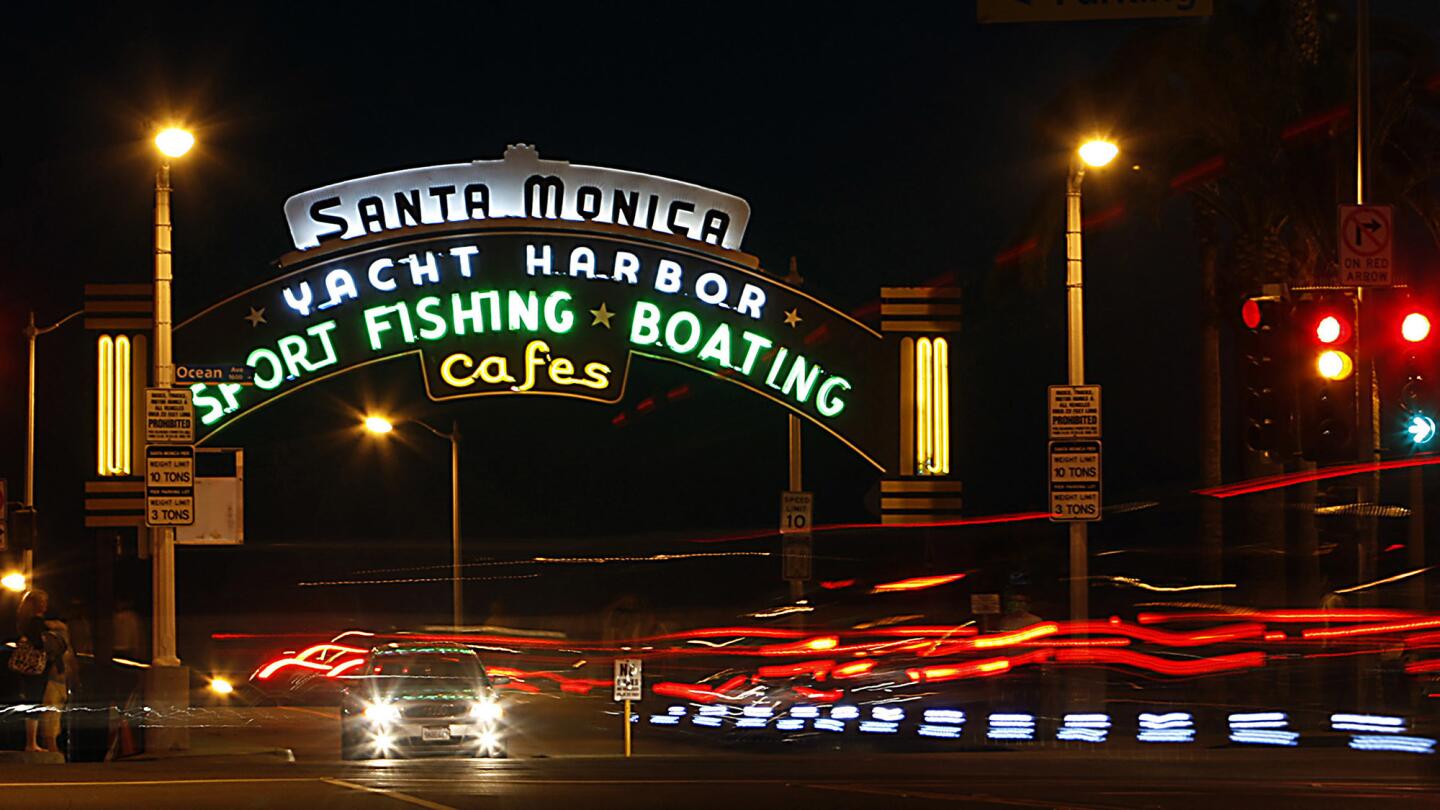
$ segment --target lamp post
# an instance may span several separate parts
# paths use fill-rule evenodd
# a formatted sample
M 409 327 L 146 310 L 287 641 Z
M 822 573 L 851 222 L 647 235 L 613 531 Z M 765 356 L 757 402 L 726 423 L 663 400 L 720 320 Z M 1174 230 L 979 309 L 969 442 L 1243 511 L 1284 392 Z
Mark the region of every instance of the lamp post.
M 420 420 L 410 419 L 400 424 L 410 423 L 420 426 L 435 436 L 449 442 L 451 462 L 451 528 L 452 562 L 452 625 L 457 629 L 463 625 L 463 599 L 461 579 L 461 556 L 459 486 L 459 437 L 458 422 L 452 420 L 451 432 L 445 433 Z M 364 428 L 372 434 L 384 435 L 393 431 L 397 425 L 385 417 L 372 415 L 364 419 Z
M 28 348 L 27 415 L 25 470 L 25 479 L 22 509 L 34 511 L 34 460 L 36 385 L 36 341 L 39 336 L 55 330 L 72 319 L 83 314 L 83 309 L 69 314 L 52 325 L 37 329 L 34 312 L 30 312 L 27 324 L 22 331 L 27 338 Z M 22 572 L 27 582 L 33 578 L 33 548 L 26 548 L 23 553 Z
M 1084 385 L 1083 273 L 1082 240 L 1081 187 L 1086 167 L 1100 168 L 1111 162 L 1120 150 L 1114 143 L 1100 138 L 1082 144 L 1070 161 L 1066 192 L 1066 253 L 1067 261 L 1066 284 L 1068 323 L 1068 383 L 1073 386 Z M 1072 621 L 1086 621 L 1089 616 L 1088 593 L 1088 524 L 1082 521 L 1069 522 L 1070 612 Z
M 196 142 L 193 135 L 186 130 L 172 127 L 157 133 L 154 142 L 162 157 L 156 176 L 154 219 L 154 385 L 161 388 L 173 385 L 171 294 L 172 269 L 170 193 L 170 159 L 184 156 Z M 175 617 L 174 527 L 157 527 L 152 530 L 153 616 L 153 647 L 152 666 L 177 667 L 181 664 L 177 651 Z

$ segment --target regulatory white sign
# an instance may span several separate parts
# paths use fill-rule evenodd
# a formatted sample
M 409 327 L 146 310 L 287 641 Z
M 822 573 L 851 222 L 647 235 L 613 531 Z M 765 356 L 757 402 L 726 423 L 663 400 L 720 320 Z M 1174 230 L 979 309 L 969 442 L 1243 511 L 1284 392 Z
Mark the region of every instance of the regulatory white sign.
M 1092 439 L 1101 437 L 1100 385 L 1058 386 L 1048 387 L 1049 399 L 1049 438 L 1054 439 Z
M 1051 520 L 1065 522 L 1101 520 L 1101 443 L 1097 441 L 1052 441 L 1049 445 L 1050 506 Z
M 194 443 L 194 410 L 190 391 L 185 388 L 146 388 L 146 439 L 147 443 L 188 445 Z
M 780 529 L 781 534 L 809 534 L 811 530 L 813 506 L 813 494 L 808 492 L 800 492 L 784 491 L 782 495 Z
M 1338 236 L 1341 283 L 1345 286 L 1388 286 L 1392 283 L 1393 251 L 1393 233 L 1392 208 L 1387 205 L 1341 205 L 1338 210 L 1339 232 Z
M 637 701 L 642 699 L 643 690 L 642 659 L 615 659 L 614 664 L 614 701 Z
M 194 523 L 195 514 L 194 491 L 194 447 L 186 445 L 151 445 L 146 446 L 145 479 L 146 511 L 146 526 L 187 526 Z

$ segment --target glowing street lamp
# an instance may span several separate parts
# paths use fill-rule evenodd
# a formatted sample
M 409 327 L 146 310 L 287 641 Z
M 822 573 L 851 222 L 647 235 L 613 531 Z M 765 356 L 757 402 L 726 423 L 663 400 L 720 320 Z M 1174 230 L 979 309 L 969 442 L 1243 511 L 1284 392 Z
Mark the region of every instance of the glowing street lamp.
M 463 601 L 460 573 L 461 564 L 459 470 L 459 438 L 458 423 L 453 421 L 451 431 L 447 433 L 438 430 L 423 421 L 412 419 L 405 422 L 418 425 L 437 437 L 449 441 L 451 448 L 452 587 L 453 627 L 462 627 Z M 370 433 L 383 436 L 394 431 L 397 425 L 388 418 L 378 415 L 367 415 L 362 423 L 365 430 Z
M 1079 147 L 1077 151 L 1082 161 L 1087 165 L 1094 168 L 1101 168 L 1110 163 L 1119 154 L 1119 147 L 1111 141 L 1100 139 L 1095 139 L 1086 142 Z
M 194 145 L 195 139 L 192 133 L 184 129 L 176 127 L 171 127 L 160 131 L 153 140 L 157 148 L 161 153 L 170 158 L 177 158 L 186 154 Z
M 26 575 L 18 571 L 10 571 L 0 578 L 0 586 L 2 586 L 7 590 L 18 593 L 23 592 L 27 589 L 27 580 Z
M 1086 167 L 1101 168 L 1112 162 L 1119 153 L 1119 147 L 1114 142 L 1101 138 L 1094 138 L 1080 144 L 1070 162 L 1066 192 L 1066 228 L 1068 340 L 1068 383 L 1073 386 L 1084 385 L 1084 362 L 1082 222 L 1081 187 Z M 1069 525 L 1070 611 L 1072 620 L 1083 621 L 1089 618 L 1088 593 L 1088 528 L 1086 522 L 1072 521 Z

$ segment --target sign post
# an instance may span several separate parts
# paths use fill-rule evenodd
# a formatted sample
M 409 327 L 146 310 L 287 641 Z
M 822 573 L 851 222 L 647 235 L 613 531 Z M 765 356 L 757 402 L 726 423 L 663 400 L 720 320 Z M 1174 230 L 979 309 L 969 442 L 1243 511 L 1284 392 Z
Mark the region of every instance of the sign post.
M 1340 205 L 1338 218 L 1339 226 L 1338 242 L 1342 286 L 1390 286 L 1392 282 L 1393 252 L 1393 222 L 1391 205 Z
M 631 702 L 641 700 L 643 693 L 642 659 L 615 659 L 614 664 L 614 700 L 623 703 L 623 720 L 625 757 L 630 757 L 632 752 L 631 735 Z

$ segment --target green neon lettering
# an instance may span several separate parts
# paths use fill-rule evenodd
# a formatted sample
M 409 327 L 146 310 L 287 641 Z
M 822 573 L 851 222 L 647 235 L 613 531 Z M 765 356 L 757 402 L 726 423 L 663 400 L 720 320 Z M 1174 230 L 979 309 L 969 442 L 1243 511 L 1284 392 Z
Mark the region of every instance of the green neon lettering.
M 225 410 L 220 400 L 207 394 L 207 385 L 203 383 L 196 383 L 190 387 L 193 403 L 197 408 L 206 409 L 200 416 L 202 424 L 207 425 L 212 424 L 223 416 Z
M 442 303 L 440 298 L 431 296 L 421 299 L 416 305 L 416 315 L 425 325 L 417 332 L 420 338 L 426 340 L 436 340 L 442 338 L 446 335 L 448 327 L 443 317 L 433 311 L 440 307 Z
M 508 293 L 507 306 L 509 318 L 508 327 L 510 331 L 517 331 L 523 328 L 528 331 L 534 332 L 539 330 L 540 307 L 537 294 L 533 290 L 526 293 L 512 290 Z
M 701 337 L 701 327 L 698 319 L 692 312 L 680 311 L 671 316 L 666 325 L 665 334 L 665 341 L 672 350 L 679 354 L 687 354 L 698 345 Z M 686 340 L 682 342 L 678 336 L 678 327 L 683 324 L 689 326 L 689 334 Z
M 572 297 L 568 291 L 554 291 L 546 298 L 544 306 L 544 318 L 547 326 L 554 334 L 565 334 L 573 328 L 574 322 L 574 314 L 566 308 L 560 306 L 565 302 L 570 301 Z
M 500 310 L 500 296 L 499 291 L 491 291 L 480 292 L 480 298 L 488 304 L 490 316 L 490 325 L 489 327 L 491 331 L 500 331 L 502 328 Z
M 466 334 L 466 322 L 471 323 L 471 331 L 476 334 L 480 334 L 485 331 L 481 315 L 480 293 L 472 291 L 469 295 L 469 307 L 465 306 L 464 301 L 460 293 L 456 293 L 451 296 L 454 327 L 456 336 L 462 336 Z
M 632 320 L 632 327 L 630 337 L 631 342 L 640 345 L 652 345 L 659 341 L 659 323 L 661 315 L 658 307 L 650 303 L 641 301 L 636 304 Z
M 807 401 L 821 371 L 818 365 L 810 365 L 807 374 L 806 367 L 806 359 L 802 356 L 797 354 L 795 361 L 786 377 L 782 391 L 786 395 L 792 395 L 801 405 Z
M 747 375 L 751 373 L 755 363 L 761 352 L 769 348 L 773 345 L 772 341 L 751 332 L 742 332 L 742 338 L 748 343 L 745 358 L 740 368 L 741 372 Z
M 288 377 L 297 378 L 301 372 L 309 369 L 309 365 L 306 360 L 307 346 L 305 338 L 295 335 L 289 335 L 281 338 L 277 343 L 277 347 L 284 362 Z
M 832 390 L 838 387 L 848 392 L 853 386 L 843 377 L 831 377 L 822 384 L 818 390 L 816 407 L 821 414 L 827 417 L 834 417 L 841 413 L 846 405 L 845 401 L 833 395 Z
M 325 352 L 325 358 L 309 366 L 309 370 L 313 371 L 336 363 L 337 359 L 336 353 L 329 334 L 337 326 L 334 320 L 314 325 L 307 329 L 306 333 L 319 339 Z
M 780 346 L 765 380 L 766 385 L 774 389 L 779 390 L 780 386 L 776 385 L 776 381 L 780 370 L 786 360 L 788 353 L 788 349 Z
M 380 335 L 391 328 L 391 324 L 379 319 L 392 309 L 387 304 L 366 309 L 363 313 L 367 332 L 372 350 L 378 351 L 382 349 Z
M 278 387 L 284 379 L 283 367 L 279 357 L 271 350 L 264 348 L 257 348 L 250 353 L 245 364 L 255 370 L 254 381 L 255 385 L 264 390 L 272 390 Z M 263 373 L 260 366 L 261 360 L 269 364 L 269 373 Z
M 233 383 L 221 383 L 218 387 L 219 391 L 225 402 L 224 413 L 231 413 L 239 409 L 240 405 L 236 396 L 241 390 L 243 386 Z
M 729 368 L 731 364 L 731 335 L 728 325 L 721 323 L 700 351 L 698 358 L 702 360 L 714 360 L 723 368 Z

